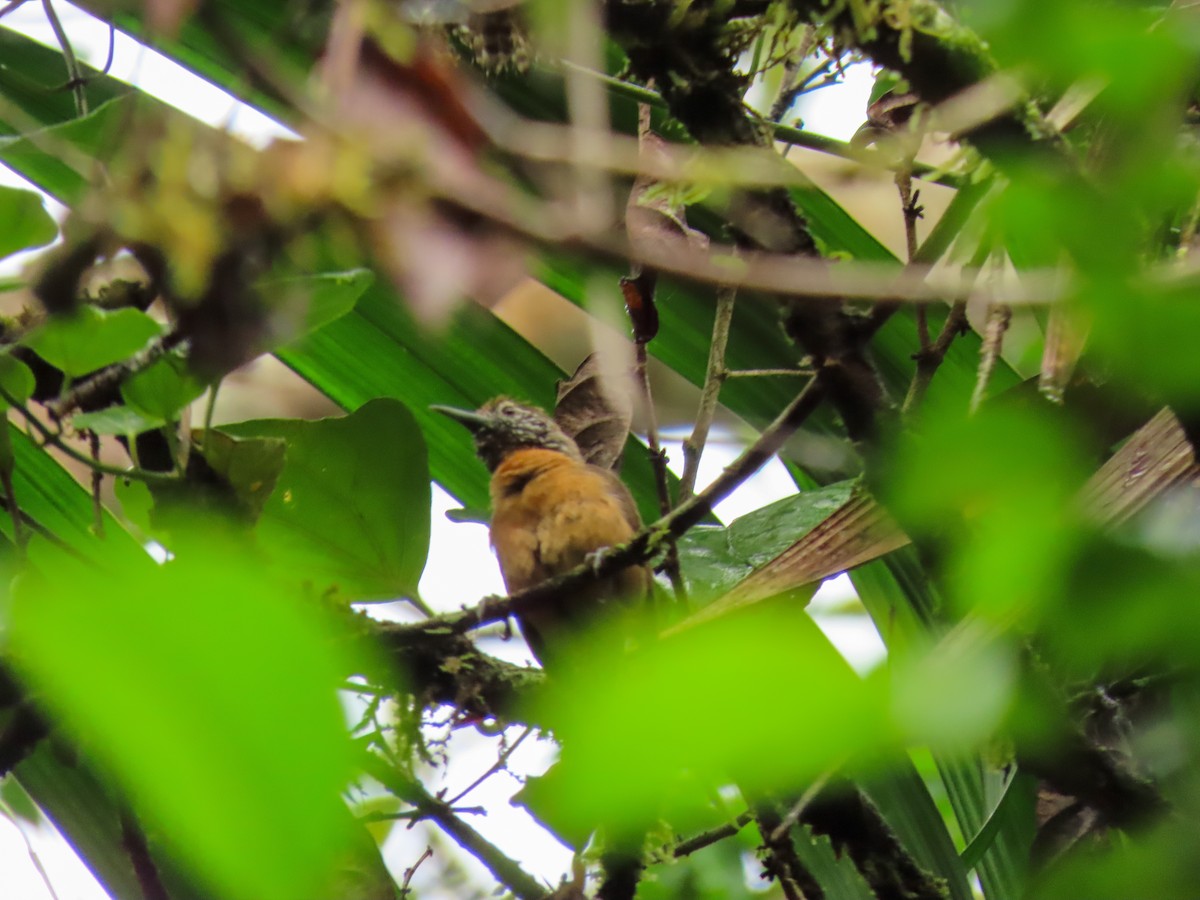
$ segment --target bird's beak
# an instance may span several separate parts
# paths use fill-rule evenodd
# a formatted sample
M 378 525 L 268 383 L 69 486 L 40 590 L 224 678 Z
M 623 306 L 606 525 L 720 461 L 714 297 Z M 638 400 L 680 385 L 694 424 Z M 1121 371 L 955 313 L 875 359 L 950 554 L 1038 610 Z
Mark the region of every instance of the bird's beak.
M 431 405 L 428 409 L 442 414 L 456 421 L 467 428 L 474 434 L 487 427 L 491 424 L 490 418 L 477 412 L 439 405 Z

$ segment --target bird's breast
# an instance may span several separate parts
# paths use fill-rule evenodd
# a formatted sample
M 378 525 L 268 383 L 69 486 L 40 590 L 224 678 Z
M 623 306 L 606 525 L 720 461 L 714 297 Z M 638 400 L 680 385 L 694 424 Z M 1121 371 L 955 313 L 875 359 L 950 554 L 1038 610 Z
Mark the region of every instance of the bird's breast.
M 625 541 L 635 534 L 617 490 L 625 490 L 598 469 L 554 451 L 531 449 L 512 454 L 494 471 L 491 488 L 493 511 L 491 537 L 509 590 L 519 590 L 580 565 L 591 552 Z

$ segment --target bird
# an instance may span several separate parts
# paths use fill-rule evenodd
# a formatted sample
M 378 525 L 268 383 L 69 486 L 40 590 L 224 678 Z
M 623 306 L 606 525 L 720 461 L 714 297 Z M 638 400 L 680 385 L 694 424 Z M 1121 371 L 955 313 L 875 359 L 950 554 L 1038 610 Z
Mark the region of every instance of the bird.
M 508 593 L 521 591 L 597 558 L 598 552 L 631 539 L 642 526 L 631 492 L 612 471 L 587 463 L 573 439 L 544 410 L 499 396 L 473 411 L 444 406 L 430 407 L 470 429 L 479 457 L 491 473 L 490 492 L 492 511 L 490 538 Z M 612 612 L 649 597 L 654 576 L 646 565 L 632 565 L 595 582 L 522 610 L 517 616 L 523 634 L 535 657 L 547 671 L 561 665 L 568 646 L 592 623 Z

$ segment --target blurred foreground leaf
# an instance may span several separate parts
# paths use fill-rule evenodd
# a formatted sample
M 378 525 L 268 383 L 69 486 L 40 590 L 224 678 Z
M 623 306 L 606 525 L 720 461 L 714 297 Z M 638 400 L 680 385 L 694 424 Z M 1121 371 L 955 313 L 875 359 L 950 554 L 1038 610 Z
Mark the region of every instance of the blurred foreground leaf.
M 332 639 L 338 630 L 314 608 L 305 608 L 230 544 L 213 539 L 207 550 L 157 567 L 148 557 L 104 572 L 62 556 L 53 568 L 26 574 L 15 587 L 11 623 L 11 649 L 20 669 L 81 748 L 117 777 L 150 827 L 170 834 L 173 849 L 215 893 L 241 899 L 310 896 L 314 885 L 327 884 L 337 856 L 347 851 L 349 830 L 338 796 L 352 773 L 352 756 L 336 694 L 337 684 L 357 668 Z
M 124 359 L 144 348 L 149 341 L 161 333 L 162 327 L 149 316 L 139 310 L 126 308 L 110 312 L 85 305 L 70 314 L 52 317 L 23 342 L 48 362 L 71 376 L 80 376 Z
M 0 221 L 5 225 L 0 231 L 0 259 L 19 251 L 48 244 L 53 241 L 58 232 L 56 223 L 46 210 L 41 197 L 36 192 L 0 185 Z

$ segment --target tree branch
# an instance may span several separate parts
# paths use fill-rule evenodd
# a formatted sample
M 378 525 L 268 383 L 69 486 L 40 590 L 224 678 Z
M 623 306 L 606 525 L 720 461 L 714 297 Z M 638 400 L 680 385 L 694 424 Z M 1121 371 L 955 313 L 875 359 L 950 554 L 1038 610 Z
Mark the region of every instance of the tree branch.
M 418 782 L 405 776 L 374 755 L 368 754 L 364 762 L 364 771 L 398 797 L 416 807 L 419 812 L 436 823 L 465 850 L 470 853 L 484 865 L 496 879 L 521 900 L 542 900 L 549 892 L 516 862 L 503 853 L 454 813 L 448 804 L 432 795 Z
M 949 894 L 945 880 L 930 874 L 909 854 L 873 803 L 858 788 L 848 784 L 843 784 L 834 789 L 828 789 L 810 801 L 800 817 L 800 821 L 810 826 L 814 834 L 823 834 L 829 837 L 836 852 L 846 851 L 877 897 L 902 897 L 908 900 L 948 900 Z
M 689 498 L 694 492 L 701 457 L 716 410 L 721 387 L 726 377 L 725 354 L 736 296 L 736 290 L 722 287 L 717 290 L 713 329 L 705 378 L 700 403 L 692 433 L 683 443 L 684 468 L 680 481 L 679 495 L 681 500 Z

